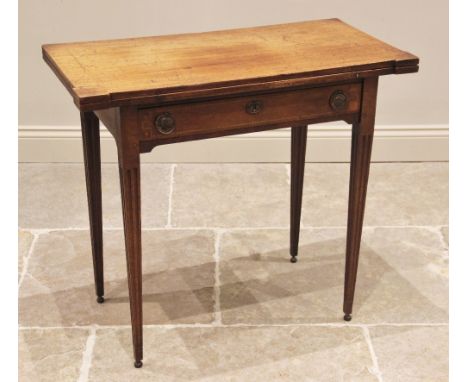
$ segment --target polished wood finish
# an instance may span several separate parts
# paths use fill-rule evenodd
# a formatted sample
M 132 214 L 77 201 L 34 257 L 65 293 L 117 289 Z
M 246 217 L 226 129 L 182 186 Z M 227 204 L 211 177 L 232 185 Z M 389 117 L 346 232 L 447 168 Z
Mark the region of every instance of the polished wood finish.
M 102 232 L 99 142 L 99 118 L 115 138 L 118 153 L 135 367 L 142 367 L 143 344 L 140 154 L 151 150 L 158 145 L 287 127 L 292 129 L 291 152 L 291 211 L 290 251 L 292 263 L 297 261 L 307 134 L 307 124 L 342 120 L 352 125 L 352 146 L 344 298 L 345 321 L 351 319 L 357 272 L 374 125 L 378 76 L 418 71 L 418 58 L 382 42 L 336 19 L 332 19 L 253 28 L 193 34 L 65 44 L 43 45 L 43 57 L 72 95 L 81 113 L 93 256 L 97 296 L 103 296 L 102 257 Z
M 388 73 L 417 71 L 418 57 L 395 48 L 337 19 L 330 19 L 212 32 L 103 41 L 43 45 L 43 56 L 73 96 L 76 105 L 82 109 L 94 109 L 155 102 L 177 92 L 179 101 L 200 96 L 213 96 L 219 89 L 228 87 L 228 93 L 233 94 L 236 87 L 241 86 L 244 93 L 250 85 L 258 91 L 267 89 L 278 81 L 283 81 L 282 86 L 290 88 L 292 80 L 296 84 L 307 83 L 311 78 L 332 75 L 352 73 L 355 79 L 362 71 L 386 69 Z
M 352 309 L 353 305 L 362 230 L 364 215 L 366 195 L 370 164 L 374 127 L 377 95 L 378 77 L 367 79 L 363 82 L 362 109 L 359 122 L 352 125 L 352 134 L 351 157 L 349 188 L 348 216 L 347 231 L 345 277 L 344 300 L 343 310 L 345 314 L 344 319 L 347 321 L 351 320 Z
M 291 257 L 290 261 L 294 263 L 297 262 L 299 235 L 300 231 L 303 184 L 305 160 L 307 139 L 307 132 L 308 126 L 291 127 L 291 163 L 290 206 L 290 253 Z
M 142 259 L 141 236 L 141 207 L 140 184 L 140 153 L 135 133 L 137 129 L 137 116 L 135 108 L 121 108 L 121 126 L 117 133 L 119 167 L 125 242 L 127 265 L 127 271 L 132 329 L 132 333 L 134 349 L 135 367 L 141 367 L 143 355 L 143 323 L 142 300 Z
M 99 119 L 95 116 L 93 112 L 81 112 L 81 117 L 82 135 L 84 158 L 85 171 L 90 228 L 95 285 L 95 289 L 98 303 L 104 302 L 103 254 L 103 238 L 102 215 L 101 176 L 100 142 L 99 125 Z
M 341 120 L 356 114 L 360 111 L 361 82 L 332 86 L 318 87 L 275 93 L 259 94 L 242 97 L 236 97 L 229 99 L 160 106 L 152 108 L 143 108 L 139 113 L 141 128 L 144 135 L 141 140 L 156 140 L 160 145 L 164 141 L 172 141 L 176 138 L 190 136 L 190 137 L 215 131 L 221 132 L 238 129 L 278 125 L 284 127 L 302 123 L 319 118 L 328 118 L 332 120 Z M 169 134 L 162 133 L 155 128 L 155 118 L 165 113 L 171 114 L 175 122 L 175 130 Z M 339 89 L 347 95 L 347 104 L 343 109 L 335 110 L 330 104 L 330 97 Z M 261 108 L 256 114 L 249 114 L 246 109 L 250 102 L 258 102 Z

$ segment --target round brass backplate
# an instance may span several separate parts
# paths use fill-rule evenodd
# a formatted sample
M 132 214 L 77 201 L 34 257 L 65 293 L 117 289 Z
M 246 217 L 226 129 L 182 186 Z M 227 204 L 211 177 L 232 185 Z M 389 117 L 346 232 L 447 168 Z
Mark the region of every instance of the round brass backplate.
M 154 125 L 155 123 L 156 129 L 162 134 L 166 134 L 164 135 L 171 134 L 175 129 L 175 120 L 172 115 L 168 112 L 164 112 L 166 113 L 159 114 L 155 119 Z
M 330 97 L 330 102 L 329 100 L 330 105 L 333 110 L 338 111 L 344 110 L 347 106 L 347 97 L 345 93 L 341 90 L 336 90 Z

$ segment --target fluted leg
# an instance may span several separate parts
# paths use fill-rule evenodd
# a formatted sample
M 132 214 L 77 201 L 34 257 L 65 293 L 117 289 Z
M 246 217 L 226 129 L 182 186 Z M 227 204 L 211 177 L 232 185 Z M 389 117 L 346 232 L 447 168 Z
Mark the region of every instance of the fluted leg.
M 142 367 L 143 349 L 143 343 L 142 296 L 142 260 L 141 237 L 141 218 L 140 195 L 140 170 L 139 165 L 134 167 L 126 167 L 121 164 L 119 165 L 122 200 L 124 227 L 127 267 L 127 271 L 129 294 L 133 344 L 134 349 L 135 367 Z
M 130 309 L 134 357 L 134 366 L 138 368 L 142 366 L 143 350 L 143 323 L 142 300 L 142 257 L 141 234 L 141 208 L 140 185 L 140 159 L 138 133 L 138 126 L 137 109 L 131 108 L 120 108 L 120 124 L 115 132 L 118 154 L 124 229 Z
M 95 288 L 98 303 L 104 303 L 103 256 L 102 210 L 101 181 L 100 139 L 99 132 L 99 121 L 93 112 L 81 112 L 81 120 L 84 160 L 86 180 L 87 193 L 90 228 L 92 252 L 94 272 Z
M 362 104 L 360 121 L 352 126 L 352 138 L 350 180 L 349 189 L 348 218 L 346 252 L 345 280 L 344 293 L 344 303 L 343 308 L 345 315 L 343 320 L 350 321 L 352 312 L 357 274 L 360 247 L 365 206 L 366 194 L 369 173 L 374 127 L 375 112 L 377 89 L 377 78 L 364 79 Z
M 299 236 L 300 232 L 301 208 L 302 204 L 303 182 L 307 137 L 307 126 L 291 127 L 292 140 L 291 138 L 291 167 L 290 216 L 290 253 L 291 257 L 290 261 L 293 263 L 297 262 Z

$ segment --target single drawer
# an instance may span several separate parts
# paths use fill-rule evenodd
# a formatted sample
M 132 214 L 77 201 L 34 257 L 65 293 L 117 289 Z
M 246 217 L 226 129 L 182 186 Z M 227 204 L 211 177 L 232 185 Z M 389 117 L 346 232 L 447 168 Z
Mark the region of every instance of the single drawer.
M 263 126 L 275 126 L 295 124 L 321 118 L 338 120 L 345 116 L 359 112 L 361 93 L 361 83 L 349 83 L 336 86 L 320 87 L 249 96 L 236 97 L 218 100 L 160 106 L 152 108 L 139 109 L 139 123 L 145 139 L 154 139 L 161 140 L 192 136 L 214 134 L 231 130 L 236 131 Z

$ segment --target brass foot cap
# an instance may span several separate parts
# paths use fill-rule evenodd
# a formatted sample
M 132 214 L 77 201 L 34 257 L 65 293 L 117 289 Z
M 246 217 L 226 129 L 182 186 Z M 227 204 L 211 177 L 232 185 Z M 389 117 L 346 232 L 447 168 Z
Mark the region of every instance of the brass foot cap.
M 352 317 L 351 314 L 345 314 L 344 316 L 344 320 L 347 321 L 351 321 Z
M 134 363 L 134 367 L 137 368 L 141 368 L 143 365 L 142 361 L 135 361 Z
M 103 301 L 105 301 L 103 296 L 98 296 L 97 299 L 97 303 L 101 304 L 105 302 Z
M 295 256 L 291 256 L 290 262 L 292 263 L 296 263 L 297 261 L 297 257 Z

